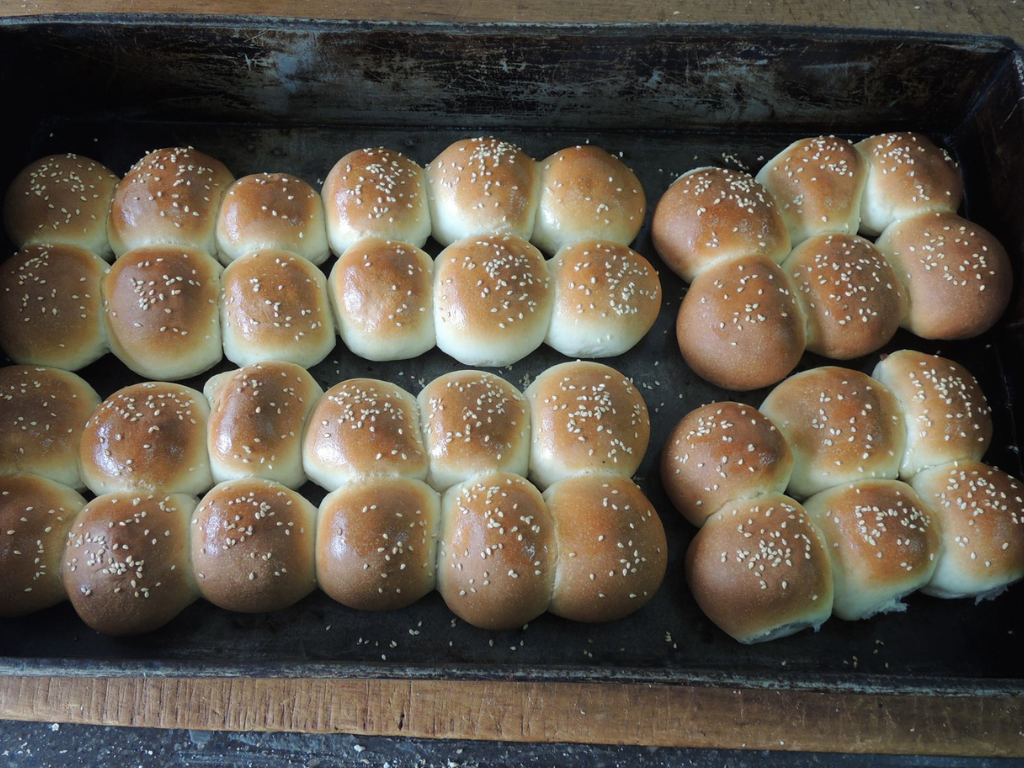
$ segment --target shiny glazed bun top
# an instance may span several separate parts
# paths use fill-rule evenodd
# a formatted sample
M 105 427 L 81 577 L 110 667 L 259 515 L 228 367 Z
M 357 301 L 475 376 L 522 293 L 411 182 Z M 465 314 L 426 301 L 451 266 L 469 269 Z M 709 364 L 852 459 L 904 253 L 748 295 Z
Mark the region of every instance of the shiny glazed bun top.
M 109 168 L 89 158 L 69 153 L 41 158 L 26 166 L 8 187 L 3 206 L 4 225 L 10 239 L 18 250 L 30 244 L 66 244 L 78 246 L 109 260 L 111 252 L 107 236 L 107 217 L 119 179 Z
M 705 167 L 692 170 L 684 174 L 671 185 L 657 205 L 652 225 L 652 238 L 655 249 L 671 270 L 689 282 L 706 269 L 727 259 L 743 256 L 762 255 L 779 264 L 790 251 L 790 237 L 777 207 L 769 192 L 749 174 L 722 168 Z

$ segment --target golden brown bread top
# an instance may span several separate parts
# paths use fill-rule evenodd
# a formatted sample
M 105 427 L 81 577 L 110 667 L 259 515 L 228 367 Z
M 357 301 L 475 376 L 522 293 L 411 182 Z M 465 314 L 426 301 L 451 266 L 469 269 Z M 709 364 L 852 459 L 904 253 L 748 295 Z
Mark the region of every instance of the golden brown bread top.
M 468 623 L 486 629 L 510 629 L 519 627 L 543 613 L 550 603 L 557 553 L 553 522 L 539 491 L 522 477 L 504 472 L 484 474 L 452 488 L 444 495 L 438 575 L 439 590 L 451 610 Z
M 288 362 L 268 361 L 247 366 L 211 380 L 213 388 L 208 384 L 206 393 L 211 405 L 208 446 L 211 457 L 237 468 L 273 468 L 288 459 L 289 454 L 298 453 L 307 414 L 311 411 L 323 391 L 305 368 Z
M 68 529 L 74 517 L 85 504 L 85 499 L 68 487 L 29 473 L 17 473 L 0 477 L 0 617 L 19 616 L 48 607 L 63 600 L 65 595 L 61 574 L 61 563 Z
M 7 366 L 0 369 L 0 472 L 23 470 L 51 476 L 53 470 L 71 466 L 73 478 L 78 476 L 77 466 L 79 447 L 85 425 L 101 400 L 93 388 L 76 374 L 56 369 L 30 366 Z
M 110 210 L 108 230 L 112 249 L 119 255 L 134 246 L 149 243 L 163 243 L 199 246 L 212 251 L 215 221 L 223 195 L 235 178 L 220 161 L 194 149 L 177 147 L 156 150 L 147 154 L 133 165 L 117 187 Z
M 950 339 L 971 338 L 991 328 L 999 319 L 1008 305 L 1012 289 L 1012 268 L 1005 248 L 990 232 L 952 213 L 936 212 L 922 214 L 897 221 L 886 230 L 877 242 L 877 247 L 889 259 L 909 294 L 910 310 L 904 325 L 915 334 L 927 338 Z
M 646 211 L 646 197 L 642 186 L 636 176 L 620 159 L 594 145 L 581 145 L 560 150 L 540 162 L 541 196 L 538 217 L 551 232 L 548 239 L 561 240 L 563 244 L 585 237 L 606 238 L 626 245 L 633 240 L 643 224 Z
M 981 581 L 1024 577 L 1024 484 L 999 469 L 974 461 L 958 461 L 924 471 L 913 478 L 913 486 L 938 523 L 945 546 L 943 560 L 953 560 L 958 571 Z
M 894 478 L 902 457 L 906 439 L 904 421 L 896 396 L 884 385 L 860 372 L 843 368 L 827 366 L 805 371 L 788 379 L 773 390 L 762 404 L 761 409 L 785 435 L 797 460 L 789 489 L 793 494 L 806 496 L 828 487 L 851 481 L 879 477 Z
M 661 282 L 655 269 L 643 256 L 626 246 L 604 241 L 587 239 L 561 249 L 551 265 L 555 300 L 555 314 L 567 320 L 585 322 L 596 320 L 628 323 L 647 328 L 652 325 L 660 310 L 662 297 Z
M 808 138 L 795 142 L 766 164 L 756 177 L 773 196 L 795 242 L 799 242 L 816 232 L 833 231 L 856 233 L 859 222 L 860 199 L 867 172 L 866 161 L 849 140 L 831 135 Z
M 527 399 L 509 382 L 489 372 L 462 370 L 443 375 L 430 382 L 421 392 L 419 399 L 425 446 L 430 458 L 466 470 L 473 468 L 483 470 L 508 460 L 510 454 L 530 438 L 530 421 Z
M 329 290 L 346 324 L 353 326 L 361 333 L 370 333 L 384 337 L 402 336 L 424 322 L 431 322 L 433 262 L 423 250 L 407 244 L 375 238 L 364 238 L 346 250 L 336 263 L 329 278 Z
M 677 317 L 676 334 L 681 353 L 689 366 L 700 376 L 711 383 L 731 390 L 750 390 L 770 385 L 782 379 L 796 367 L 805 349 L 805 322 L 789 280 L 781 268 L 765 256 L 745 256 L 712 266 L 696 278 L 685 295 Z
M 631 475 L 640 464 L 648 446 L 650 434 L 650 420 L 646 404 L 638 390 L 629 379 L 614 369 L 599 363 L 582 361 L 562 364 L 548 369 L 531 384 L 526 394 L 530 404 L 535 461 L 531 457 L 531 466 L 553 462 L 569 471 L 604 470 Z
M 80 617 L 92 628 L 110 635 L 134 635 L 154 630 L 164 625 L 195 600 L 197 593 L 189 568 L 188 533 L 189 517 L 195 506 L 195 499 L 186 495 L 135 495 L 127 492 L 98 496 L 80 512 L 70 529 L 62 573 L 67 593 Z
M 4 198 L 3 215 L 5 228 L 11 240 L 18 249 L 32 243 L 71 243 L 95 250 L 99 254 L 109 254 L 109 248 L 106 242 L 106 221 L 112 198 L 119 179 L 109 168 L 89 158 L 70 153 L 41 158 L 26 166 L 11 183 Z
M 123 347 L 131 356 L 156 360 L 186 356 L 197 343 L 197 339 L 208 339 L 219 332 L 219 299 L 221 267 L 214 259 L 199 249 L 189 247 L 154 245 L 135 249 L 117 259 L 103 281 L 105 299 L 107 304 L 107 321 L 114 347 Z
M 916 492 L 907 484 L 893 480 L 866 480 L 832 488 L 817 494 L 806 502 L 807 509 L 824 533 L 831 557 L 838 559 L 849 580 L 855 584 L 895 584 L 915 580 L 919 574 L 930 574 L 941 551 L 941 532 L 939 521 L 934 521 Z
M 688 585 L 701 608 L 719 627 L 737 639 L 750 640 L 779 627 L 818 616 L 832 605 L 833 587 L 830 562 L 821 533 L 800 504 L 782 494 L 775 493 L 728 504 L 709 519 L 693 539 L 686 556 L 686 574 Z
M 430 196 L 452 210 L 447 215 L 456 215 L 467 223 L 463 226 L 478 231 L 502 232 L 531 230 L 539 184 L 538 163 L 515 144 L 492 137 L 477 137 L 457 141 L 441 152 L 425 169 Z
M 286 608 L 309 594 L 315 587 L 314 566 L 315 508 L 299 494 L 277 483 L 259 478 L 247 478 L 219 484 L 204 497 L 193 514 L 191 524 L 191 548 L 192 566 L 198 588 L 204 598 L 227 610 L 251 613 L 266 612 Z
M 418 407 L 412 395 L 396 385 L 380 380 L 358 378 L 341 382 L 325 392 L 310 414 L 304 442 L 304 455 L 311 456 L 316 463 L 352 477 L 363 475 L 402 475 L 425 477 L 427 461 L 420 434 Z
M 877 364 L 872 376 L 891 389 L 899 401 L 904 415 L 908 437 L 901 475 L 909 477 L 928 466 L 958 459 L 981 459 L 992 438 L 993 426 L 990 407 L 977 381 L 963 366 L 954 361 L 912 350 L 900 350 L 885 357 Z
M 592 622 L 612 621 L 631 614 L 647 603 L 657 592 L 665 575 L 668 549 L 664 528 L 656 511 L 637 485 L 627 478 L 612 474 L 588 474 L 568 478 L 553 485 L 545 492 L 544 498 L 554 522 L 559 556 L 550 612 L 572 620 Z
M 924 134 L 913 132 L 896 132 L 876 135 L 862 141 L 856 145 L 871 168 L 867 194 L 878 195 L 891 202 L 895 209 L 909 211 L 938 210 L 956 211 L 963 197 L 963 181 L 956 163 L 946 150 L 938 147 Z
M 486 339 L 500 340 L 516 333 L 519 326 L 530 326 L 547 316 L 553 301 L 550 275 L 544 258 L 534 246 L 515 235 L 491 235 L 465 238 L 444 249 L 435 262 L 434 299 L 439 319 L 455 329 Z
M 323 227 L 323 210 L 319 193 L 304 181 L 296 177 L 280 173 L 257 173 L 238 179 L 227 190 L 218 216 L 217 233 L 219 247 L 224 245 L 243 250 L 242 243 L 255 243 L 255 247 L 266 247 L 272 244 L 277 247 L 297 249 L 305 245 L 308 232 L 315 226 Z
M 440 517 L 440 499 L 435 491 L 419 480 L 392 477 L 371 479 L 346 485 L 325 498 L 320 508 L 317 539 L 317 577 L 320 588 L 337 601 L 360 610 L 392 610 L 411 605 L 435 587 L 436 550 Z
M 813 236 L 795 248 L 782 267 L 790 278 L 797 297 L 808 319 L 807 349 L 835 359 L 849 359 L 870 353 L 887 343 L 898 329 L 906 313 L 908 303 L 902 284 L 888 261 L 870 242 L 856 235 L 831 233 Z
M 415 220 L 422 215 L 422 209 L 426 202 L 423 169 L 415 162 L 400 152 L 384 147 L 371 147 L 350 152 L 341 158 L 330 171 L 323 185 L 323 197 L 329 216 L 338 226 L 368 235 L 388 231 L 400 226 L 407 220 Z
M 738 402 L 720 402 L 705 405 L 690 412 L 672 430 L 662 451 L 661 466 L 662 481 L 670 500 L 689 522 L 699 527 L 710 516 L 729 501 L 771 491 L 784 491 L 794 464 L 793 454 L 785 438 L 770 420 L 753 407 Z
M 18 362 L 44 364 L 63 364 L 76 359 L 76 349 L 94 349 L 104 335 L 101 284 L 108 267 L 98 256 L 76 245 L 31 245 L 18 252 L 0 266 L 0 344 L 10 357 Z M 93 354 L 81 361 L 84 365 L 95 359 L 97 355 Z
M 221 299 L 226 333 L 230 329 L 248 342 L 286 348 L 288 344 L 328 335 L 333 337 L 333 322 L 326 296 L 326 280 L 320 270 L 308 260 L 280 249 L 264 249 L 252 252 L 232 262 L 224 271 L 221 280 L 223 286 Z
M 675 181 L 663 195 L 656 208 L 652 225 L 652 239 L 655 249 L 671 270 L 689 282 L 704 270 L 723 259 L 740 256 L 761 255 L 780 263 L 790 251 L 789 234 L 773 199 L 764 187 L 748 174 L 728 169 L 707 167 L 691 170 Z
M 194 474 L 209 473 L 206 445 L 206 431 L 209 409 L 204 397 L 198 391 L 182 385 L 158 382 L 144 382 L 118 390 L 100 404 L 86 423 L 81 444 L 80 459 L 86 482 L 92 487 L 101 482 L 135 490 L 154 490 L 179 484 L 182 478 Z

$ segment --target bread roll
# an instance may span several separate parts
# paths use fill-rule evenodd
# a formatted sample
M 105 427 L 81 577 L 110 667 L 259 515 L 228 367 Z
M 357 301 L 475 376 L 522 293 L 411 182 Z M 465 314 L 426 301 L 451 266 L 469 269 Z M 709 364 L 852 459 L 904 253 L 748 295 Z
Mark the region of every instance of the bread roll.
M 319 193 L 303 180 L 282 173 L 260 173 L 244 177 L 231 184 L 224 197 L 217 219 L 216 238 L 218 259 L 225 265 L 251 251 L 265 249 L 284 249 L 315 264 L 321 264 L 329 255 L 323 204 Z
M 427 481 L 439 492 L 483 472 L 504 471 L 522 475 L 527 475 L 531 439 L 529 406 L 523 394 L 507 381 L 493 374 L 479 371 L 464 370 L 449 373 L 436 378 L 421 391 L 417 399 L 421 418 L 424 444 L 429 461 Z
M 692 524 L 700 528 L 706 519 L 729 501 L 757 496 L 761 494 L 784 491 L 788 485 L 794 462 L 793 454 L 785 438 L 770 420 L 751 406 L 735 402 L 721 402 L 704 405 L 688 413 L 670 433 L 661 454 L 661 477 L 666 492 L 675 507 Z
M 221 361 L 221 328 L 218 310 L 221 268 L 213 258 L 194 248 L 166 246 L 149 246 L 136 249 L 118 259 L 104 279 L 103 286 L 107 311 L 106 319 L 110 346 L 115 355 L 137 374 L 150 379 L 177 380 L 197 375 Z
M 198 496 L 213 485 L 206 439 L 209 407 L 202 393 L 182 385 L 159 382 L 145 382 L 120 389 L 101 403 L 86 423 L 81 442 L 80 465 L 85 484 L 95 493 L 159 491 L 163 493 L 181 493 Z
M 436 555 L 440 516 L 440 496 L 420 480 L 397 477 L 379 477 L 351 483 L 329 494 L 320 505 L 316 543 L 316 568 L 318 584 L 331 598 L 349 607 L 361 610 L 382 611 L 402 608 L 412 604 L 433 590 L 436 584 Z
M 661 307 L 662 293 L 658 274 L 646 259 L 626 246 L 593 240 L 585 240 L 561 249 L 549 265 L 554 293 L 553 313 L 545 340 L 548 345 L 569 357 L 609 357 L 623 354 L 641 340 L 653 326 Z
M 532 240 L 539 248 L 551 255 L 578 241 L 594 239 L 627 246 L 635 239 L 643 224 L 646 211 L 646 197 L 642 186 L 634 173 L 618 158 L 598 147 L 589 145 L 566 148 L 555 153 L 540 163 L 540 198 Z
M 181 494 L 136 495 L 132 493 L 116 493 L 100 496 L 86 505 L 73 522 L 63 558 L 62 578 L 68 596 L 81 619 L 93 629 L 108 635 L 134 635 L 152 631 L 168 623 L 197 598 L 198 593 L 191 573 L 189 555 L 189 519 L 197 503 L 193 497 Z
M 117 187 L 111 205 L 107 229 L 110 246 L 117 257 L 132 249 L 150 245 L 170 245 L 197 248 L 212 256 L 216 251 L 215 232 L 218 212 L 224 195 L 234 178 L 230 171 L 219 161 L 190 147 L 160 149 L 149 153 L 135 163 Z
M 942 598 L 975 597 L 979 600 L 995 597 L 1011 584 L 1024 578 L 1024 490 L 1020 481 L 995 468 L 973 461 L 961 461 L 927 469 L 914 476 L 912 484 L 937 523 L 942 535 L 943 551 L 931 580 L 921 591 Z
M 79 469 L 78 456 L 85 424 L 100 402 L 99 396 L 88 383 L 75 374 L 51 368 L 20 366 L 0 367 L 0 474 L 11 472 L 31 472 L 79 490 L 85 489 Z
M 252 477 L 261 477 L 296 489 L 307 481 L 302 465 L 302 439 L 307 417 L 324 391 L 306 370 L 291 363 L 268 361 L 220 374 L 209 379 L 203 391 L 211 407 L 207 436 L 207 442 L 213 479 L 217 482 Z
M 27 472 L 0 476 L 0 617 L 5 618 L 20 616 L 47 608 L 64 600 L 66 595 L 61 577 L 61 565 L 67 533 L 74 517 L 87 502 L 71 488 Z
M 334 349 L 336 340 L 325 278 L 322 272 L 308 260 L 282 250 L 268 249 L 250 253 L 234 261 L 226 268 L 222 277 L 221 320 L 223 328 L 224 355 L 239 366 L 274 360 L 290 362 L 309 369 L 319 363 Z
M 433 260 L 420 248 L 394 241 L 367 238 L 357 242 L 340 257 L 332 269 L 328 283 L 328 291 L 339 334 L 349 349 L 361 357 L 372 360 L 392 360 L 415 358 L 433 348 L 435 344 L 433 309 Z
M 77 370 L 95 361 L 107 351 L 101 284 L 108 267 L 100 258 L 91 252 L 73 245 L 29 245 L 0 265 L 0 346 L 15 363 L 53 366 L 70 370 Z
M 686 577 L 691 591 L 699 606 L 714 624 L 741 643 L 749 644 L 778 639 L 810 627 L 816 631 L 831 615 L 833 603 L 833 581 L 829 555 L 820 531 L 799 503 L 781 494 L 772 493 L 755 498 L 732 502 L 710 517 L 691 542 L 686 558 Z
M 418 164 L 398 151 L 379 147 L 353 151 L 341 158 L 328 175 L 322 188 L 331 250 L 339 257 L 358 240 L 368 237 L 396 240 L 422 248 L 431 232 L 431 222 L 427 199 L 424 171 Z
M 602 473 L 575 476 L 558 481 L 545 491 L 544 499 L 554 523 L 556 546 L 558 553 L 550 612 L 574 621 L 593 622 L 613 621 L 629 615 L 640 609 L 658 592 L 666 571 L 668 547 L 662 522 L 651 503 L 630 479 L 619 475 Z
M 689 171 L 676 180 L 664 194 L 656 207 L 652 224 L 652 241 L 657 252 L 671 270 L 689 283 L 707 269 L 729 259 L 759 255 L 780 264 L 790 252 L 789 234 L 777 207 L 770 194 L 748 174 L 726 169 L 706 167 Z
M 398 476 L 424 480 L 427 474 L 428 461 L 421 439 L 418 408 L 414 396 L 394 384 L 372 379 L 350 379 L 333 386 L 319 400 L 309 416 L 303 442 L 303 466 L 308 477 L 328 490 L 334 490 L 344 484 L 374 476 Z
M 540 171 L 537 162 L 512 143 L 490 137 L 480 137 L 457 141 L 444 150 L 425 169 L 433 238 L 445 247 L 463 238 L 499 233 L 513 235 L 528 241 L 532 237 L 540 196 Z
M 907 311 L 907 299 L 901 282 L 883 255 L 867 240 L 851 234 L 821 234 L 810 238 L 794 249 L 783 265 L 807 322 L 807 350 L 835 359 L 846 360 L 869 354 L 888 343 L 897 331 Z
M 879 250 L 887 257 L 905 286 L 909 299 L 909 309 L 902 326 L 919 336 L 930 339 L 961 339 L 975 337 L 994 326 L 1008 306 L 1012 290 L 1013 272 L 1006 250 L 993 235 L 982 228 L 952 213 L 927 213 L 898 221 L 886 229 L 876 243 Z
M 929 467 L 957 460 L 981 460 L 991 441 L 993 429 L 991 412 L 984 394 L 973 376 L 961 365 L 951 360 L 911 350 L 902 350 L 884 357 L 876 366 L 872 375 L 893 392 L 900 404 L 907 430 L 906 448 L 900 470 L 900 476 L 906 479 Z
M 437 258 L 434 271 L 433 311 L 437 346 L 463 364 L 473 366 L 508 366 L 539 348 L 547 333 L 553 308 L 553 293 L 548 267 L 539 251 L 523 239 L 512 235 L 491 235 L 463 239 L 446 248 Z
M 438 555 L 437 588 L 450 609 L 461 619 L 482 629 L 507 630 L 520 627 L 545 612 L 551 600 L 557 557 L 557 543 L 552 520 L 540 493 L 522 477 L 504 472 L 483 474 L 451 488 L 442 497 L 440 542 Z
M 70 153 L 41 158 L 26 166 L 15 178 L 7 189 L 3 206 L 4 225 L 10 240 L 18 250 L 36 244 L 67 244 L 89 250 L 109 261 L 112 255 L 107 235 L 107 217 L 119 178 L 107 167 L 92 159 Z
M 807 499 L 804 505 L 823 533 L 831 556 L 834 590 L 834 614 L 845 620 L 867 619 L 878 613 L 906 611 L 902 598 L 928 583 L 936 567 L 942 546 L 939 526 L 935 525 L 918 496 L 910 486 L 895 480 L 866 480 L 827 489 Z
M 206 494 L 194 511 L 191 522 L 191 556 L 193 573 L 201 595 L 211 603 L 226 610 L 247 613 L 270 612 L 290 607 L 315 589 L 315 544 L 316 508 L 301 495 L 277 483 L 260 478 L 247 478 L 219 484 Z
M 938 147 L 927 137 L 920 133 L 903 132 L 875 135 L 854 145 L 867 162 L 867 176 L 861 204 L 861 231 L 869 235 L 877 235 L 896 220 L 930 211 L 944 211 L 955 213 L 962 201 L 963 183 L 958 166 L 945 150 Z
M 765 164 L 755 178 L 774 198 L 794 247 L 811 237 L 826 232 L 856 234 L 860 225 L 861 198 L 867 177 L 867 162 L 849 140 L 829 135 L 796 141 Z
M 578 473 L 603 471 L 630 477 L 636 472 L 646 452 L 650 436 L 650 420 L 646 405 L 639 391 L 626 376 L 609 367 L 595 362 L 570 362 L 549 368 L 536 378 L 525 393 L 530 405 L 531 434 L 530 477 L 542 489 L 561 479 Z
M 718 386 L 732 390 L 749 390 L 761 388 L 777 382 L 789 374 L 799 362 L 805 347 L 805 322 L 788 278 L 780 267 L 765 256 L 746 256 L 712 266 L 695 280 L 685 295 L 677 316 L 676 333 L 679 348 L 687 365 L 702 378 Z
M 907 442 L 904 419 L 895 395 L 884 385 L 857 371 L 836 367 L 820 367 L 795 375 L 773 389 L 759 409 L 781 430 L 793 451 L 795 461 L 788 492 L 799 498 L 805 498 L 829 487 L 871 478 L 896 479 Z

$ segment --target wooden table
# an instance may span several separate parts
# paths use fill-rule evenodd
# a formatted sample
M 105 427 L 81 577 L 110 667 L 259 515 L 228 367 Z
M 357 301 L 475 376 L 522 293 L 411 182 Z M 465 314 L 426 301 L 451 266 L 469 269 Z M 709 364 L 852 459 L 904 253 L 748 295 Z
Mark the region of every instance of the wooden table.
M 547 742 L 582 742 L 764 749 L 963 755 L 1024 755 L 1024 700 L 971 697 L 957 698 L 641 685 L 410 680 L 24 677 L 0 677 L 0 718 L 193 729 L 279 730 Z M 395 20 L 494 21 L 689 21 L 850 26 L 1007 35 L 1024 42 L 1024 0 L 969 0 L 954 3 L 929 0 L 782 0 L 695 0 L 686 3 L 667 0 L 478 0 L 470 3 L 451 0 L 376 0 L 371 4 L 340 0 L 13 0 L 0 0 L 0 16 L 58 14 L 69 10 L 110 13 L 228 13 L 332 19 L 378 18 Z
M 677 21 L 792 24 L 881 28 L 1005 35 L 1024 41 L 1024 0 L 633 0 L 473 0 L 375 0 L 371 3 L 352 0 L 0 0 L 0 15 L 59 14 L 68 11 L 122 13 L 211 13 L 265 15 L 301 18 L 419 20 L 471 22 L 482 21 L 567 21 L 571 22 L 652 21 Z

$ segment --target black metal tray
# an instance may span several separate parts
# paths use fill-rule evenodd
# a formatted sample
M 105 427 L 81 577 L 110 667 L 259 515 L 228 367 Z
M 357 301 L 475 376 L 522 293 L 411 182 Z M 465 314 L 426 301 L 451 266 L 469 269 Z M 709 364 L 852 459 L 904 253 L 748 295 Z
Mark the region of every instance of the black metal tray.
M 519 143 L 535 158 L 586 140 L 622 154 L 648 191 L 650 210 L 677 174 L 702 164 L 755 169 L 795 138 L 825 132 L 859 137 L 887 129 L 925 130 L 954 153 L 965 171 L 967 216 L 993 231 L 1007 245 L 1017 274 L 1015 301 L 1001 327 L 972 342 L 932 344 L 901 332 L 885 351 L 913 347 L 958 359 L 978 376 L 995 411 L 996 435 L 987 460 L 1020 477 L 1023 428 L 1017 421 L 1024 379 L 1021 262 L 1024 246 L 1024 75 L 1020 50 L 1004 39 L 765 27 L 661 25 L 417 25 L 224 18 L 82 16 L 0 21 L 0 86 L 8 104 L 0 176 L 3 187 L 25 163 L 44 154 L 73 151 L 96 158 L 122 173 L 149 148 L 189 143 L 223 160 L 237 176 L 258 171 L 286 171 L 319 185 L 334 162 L 351 149 L 381 144 L 399 149 L 424 164 L 456 137 L 492 132 Z M 657 475 L 658 454 L 671 426 L 689 410 L 711 400 L 737 397 L 704 383 L 684 366 L 674 341 L 674 320 L 685 286 L 656 259 L 646 226 L 634 247 L 658 266 L 666 290 L 663 311 L 653 331 L 633 351 L 608 361 L 638 382 L 653 416 L 652 443 L 637 479 L 663 516 L 670 546 L 668 577 L 658 596 L 636 616 L 592 627 L 545 615 L 520 632 L 483 632 L 454 619 L 436 592 L 407 610 L 378 614 L 349 611 L 318 592 L 291 609 L 268 615 L 234 615 L 199 601 L 164 629 L 136 639 L 108 639 L 85 628 L 67 603 L 22 619 L 0 622 L 0 674 L 340 676 L 611 680 L 955 694 L 1024 694 L 1024 585 L 984 605 L 911 596 L 907 613 L 853 623 L 832 619 L 820 631 L 748 648 L 731 641 L 704 617 L 686 590 L 681 563 L 693 531 L 668 504 Z M 428 379 L 459 366 L 437 350 L 417 360 L 382 364 L 357 359 L 341 347 L 312 373 L 325 387 L 356 374 L 390 379 L 415 393 Z M 109 355 L 83 372 L 103 396 L 139 379 Z M 546 347 L 501 373 L 519 386 L 563 357 Z M 870 373 L 878 353 L 849 364 Z M 324 493 L 310 484 L 303 490 L 317 503 Z M 738 397 L 759 406 L 764 391 Z M 808 353 L 801 369 L 826 362 Z

